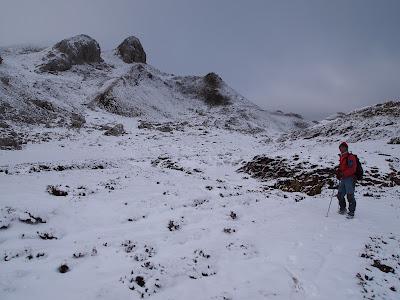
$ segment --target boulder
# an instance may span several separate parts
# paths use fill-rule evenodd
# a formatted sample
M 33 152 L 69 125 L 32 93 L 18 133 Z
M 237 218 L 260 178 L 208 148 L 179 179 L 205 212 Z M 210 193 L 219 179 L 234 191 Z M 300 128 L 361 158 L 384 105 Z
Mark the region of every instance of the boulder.
M 79 35 L 63 40 L 54 45 L 43 60 L 46 61 L 40 66 L 40 70 L 49 72 L 60 71 L 65 71 L 69 69 L 74 65 L 78 65 L 88 63 L 100 63 L 102 60 L 100 54 L 100 47 L 96 40 L 86 35 Z
M 113 127 L 105 132 L 104 135 L 109 136 L 118 136 L 122 135 L 126 133 L 122 124 L 118 124 Z
M 116 48 L 118 54 L 122 59 L 125 63 L 146 63 L 146 54 L 143 48 L 139 39 L 133 36 L 131 36 L 127 38 Z

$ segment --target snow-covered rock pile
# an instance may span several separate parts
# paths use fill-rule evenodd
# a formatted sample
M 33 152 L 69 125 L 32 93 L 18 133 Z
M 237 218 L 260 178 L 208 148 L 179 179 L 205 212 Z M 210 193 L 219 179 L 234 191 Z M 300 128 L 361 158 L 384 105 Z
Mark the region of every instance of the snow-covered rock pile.
M 298 162 L 300 156 L 296 154 L 290 158 L 258 156 L 254 157 L 251 161 L 244 163 L 242 167 L 238 169 L 238 172 L 245 172 L 253 177 L 261 180 L 267 184 L 266 189 L 278 189 L 288 192 L 301 192 L 313 196 L 321 193 L 324 187 L 334 188 L 335 184 L 334 180 L 337 166 L 332 164 L 330 168 L 304 161 Z M 357 183 L 363 186 L 388 187 L 400 186 L 400 171 L 395 167 L 400 163 L 397 157 L 388 160 L 389 172 L 385 173 L 381 171 L 378 167 L 365 168 L 364 178 Z
M 268 188 L 277 188 L 289 192 L 300 192 L 305 193 L 310 196 L 320 194 L 324 186 L 333 187 L 334 183 L 333 179 L 335 175 L 334 167 L 329 168 L 320 166 L 306 162 L 302 162 L 296 163 L 299 159 L 299 155 L 295 155 L 290 159 L 279 157 L 272 158 L 264 156 L 255 156 L 250 162 L 246 162 L 238 171 L 247 173 L 254 177 L 273 184 Z
M 323 139 L 327 138 L 332 141 L 346 140 L 350 142 L 364 141 L 370 139 L 378 139 L 385 138 L 393 143 L 400 137 L 400 101 L 390 101 L 383 103 L 368 107 L 346 114 L 338 114 L 335 118 L 331 118 L 311 127 L 297 131 L 288 135 L 282 140 L 289 139 Z
M 124 62 L 129 64 L 134 63 L 146 63 L 146 54 L 143 48 L 139 39 L 133 36 L 130 36 L 125 39 L 117 48 L 117 52 L 121 57 Z
M 53 72 L 69 70 L 73 65 L 89 63 L 100 63 L 102 60 L 100 54 L 100 47 L 96 40 L 84 34 L 68 38 L 63 40 L 54 45 L 52 49 L 47 50 L 43 60 L 44 62 L 38 67 L 42 71 Z

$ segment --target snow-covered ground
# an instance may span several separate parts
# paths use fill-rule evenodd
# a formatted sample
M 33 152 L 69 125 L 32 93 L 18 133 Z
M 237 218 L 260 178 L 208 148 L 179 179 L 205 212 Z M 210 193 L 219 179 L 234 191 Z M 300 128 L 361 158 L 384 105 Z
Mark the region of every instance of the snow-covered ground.
M 317 143 L 312 139 L 278 143 L 266 141 L 261 135 L 247 135 L 232 131 L 200 127 L 185 127 L 184 131 L 163 132 L 139 128 L 137 119 L 94 113 L 86 117 L 88 122 L 106 123 L 112 121 L 124 124 L 127 134 L 119 137 L 104 136 L 101 131 L 83 128 L 78 131 L 63 129 L 42 129 L 65 134 L 66 130 L 71 137 L 39 144 L 28 144 L 20 151 L 0 151 L 0 255 L 0 299 L 158 299 L 364 299 L 375 295 L 375 299 L 399 299 L 400 245 L 400 192 L 398 186 L 388 188 L 356 187 L 357 207 L 356 216 L 352 221 L 337 213 L 337 199 L 333 199 L 330 215 L 325 217 L 333 190 L 324 189 L 322 194 L 311 197 L 303 194 L 264 189 L 265 183 L 237 171 L 245 161 L 250 161 L 255 155 L 280 156 L 290 159 L 297 153 L 301 161 L 308 161 L 325 167 L 337 162 L 337 143 Z M 397 145 L 390 145 L 380 140 L 368 140 L 350 145 L 352 151 L 360 156 L 367 169 L 377 166 L 382 174 L 389 171 L 388 158 L 398 169 L 400 156 Z M 65 196 L 54 196 L 49 186 L 69 194 Z M 380 269 L 377 261 L 394 269 Z M 60 273 L 60 265 L 68 266 L 67 272 Z

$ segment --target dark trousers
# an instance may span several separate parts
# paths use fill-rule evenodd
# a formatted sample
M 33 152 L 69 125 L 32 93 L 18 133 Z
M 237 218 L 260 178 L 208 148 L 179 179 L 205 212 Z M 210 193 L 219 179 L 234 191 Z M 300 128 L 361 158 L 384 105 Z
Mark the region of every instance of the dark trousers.
M 347 196 L 347 200 L 349 203 L 349 213 L 354 214 L 356 207 L 356 201 L 354 196 L 355 186 L 355 182 L 354 178 L 350 177 L 349 178 L 345 178 L 341 180 L 340 180 L 337 197 L 339 201 L 339 206 L 341 210 L 342 210 L 346 209 L 346 205 L 345 196 Z

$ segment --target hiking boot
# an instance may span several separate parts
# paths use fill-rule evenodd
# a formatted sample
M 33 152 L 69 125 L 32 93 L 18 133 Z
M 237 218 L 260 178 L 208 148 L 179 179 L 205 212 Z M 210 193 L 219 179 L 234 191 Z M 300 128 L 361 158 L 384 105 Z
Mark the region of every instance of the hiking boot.
M 354 213 L 348 212 L 346 216 L 347 219 L 353 219 L 354 217 Z
M 338 214 L 339 214 L 343 215 L 347 213 L 347 209 L 345 207 L 344 209 L 340 209 L 338 210 Z

